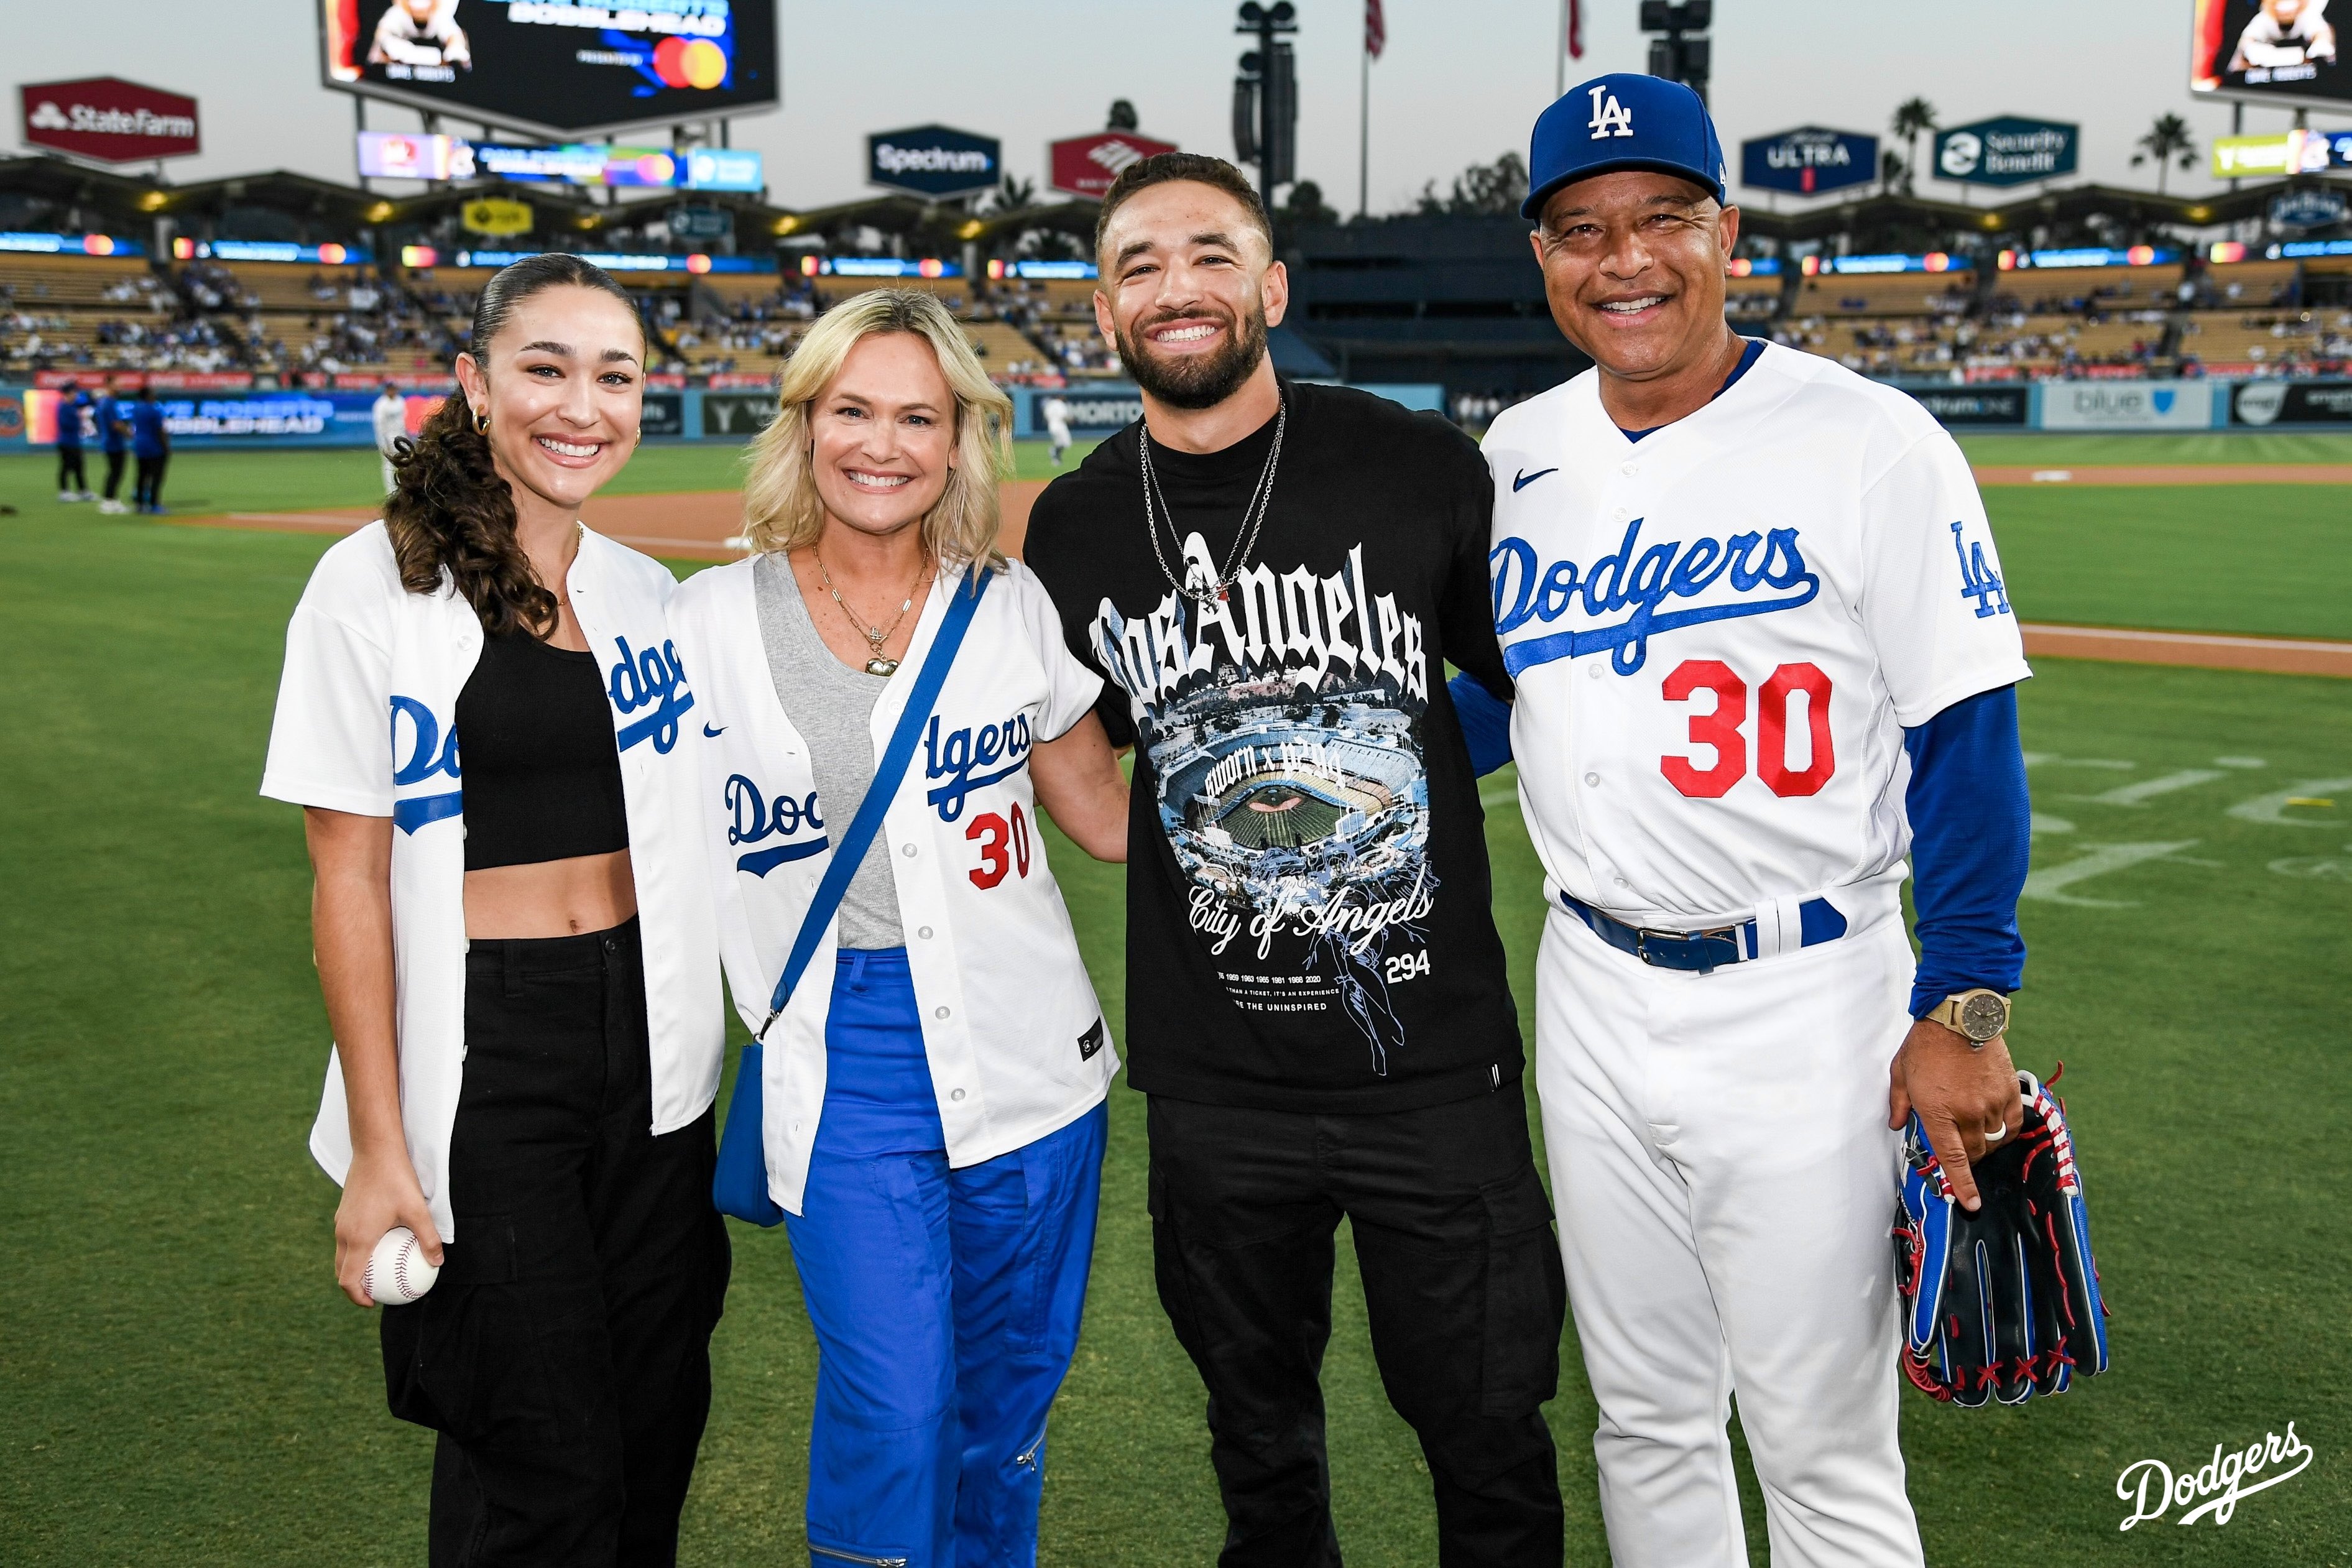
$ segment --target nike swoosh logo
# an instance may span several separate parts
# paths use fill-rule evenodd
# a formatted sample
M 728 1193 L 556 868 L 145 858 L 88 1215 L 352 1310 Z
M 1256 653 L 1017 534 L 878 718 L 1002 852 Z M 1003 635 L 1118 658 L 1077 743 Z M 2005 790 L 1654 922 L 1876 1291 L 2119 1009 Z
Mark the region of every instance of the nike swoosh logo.
M 1528 485 L 1550 473 L 1558 471 L 1557 466 L 1539 470 L 1533 474 L 1528 474 L 1523 471 L 1516 476 L 1513 482 L 1514 492 L 1523 489 Z
M 717 738 L 724 733 L 725 727 L 713 728 L 707 723 L 703 727 L 703 733 L 706 738 Z

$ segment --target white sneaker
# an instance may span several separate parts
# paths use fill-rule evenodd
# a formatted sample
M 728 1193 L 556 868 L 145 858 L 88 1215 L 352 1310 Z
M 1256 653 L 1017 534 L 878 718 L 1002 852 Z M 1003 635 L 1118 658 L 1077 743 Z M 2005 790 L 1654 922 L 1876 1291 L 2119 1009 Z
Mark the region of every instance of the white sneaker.
M 102 514 L 118 515 L 126 513 L 129 510 L 126 504 L 117 500 L 100 500 L 98 504 L 98 510 Z
M 61 503 L 73 503 L 79 499 L 79 493 L 71 490 L 61 489 L 58 495 L 58 500 Z
M 78 501 L 84 502 L 91 501 L 98 499 L 96 492 L 85 489 L 77 493 L 74 499 Z

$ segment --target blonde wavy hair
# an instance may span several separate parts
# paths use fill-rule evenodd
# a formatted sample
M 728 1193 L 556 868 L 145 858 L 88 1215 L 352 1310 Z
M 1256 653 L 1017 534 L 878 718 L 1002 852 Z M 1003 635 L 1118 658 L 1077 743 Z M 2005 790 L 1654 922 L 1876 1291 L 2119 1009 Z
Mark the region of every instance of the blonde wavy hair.
M 922 539 L 942 570 L 1003 568 L 1006 561 L 996 547 L 1001 521 L 996 480 L 1011 468 L 1011 399 L 991 382 L 961 327 L 941 303 L 929 294 L 906 289 L 876 289 L 856 296 L 827 310 L 803 339 L 781 373 L 776 416 L 750 444 L 744 489 L 745 536 L 756 552 L 787 552 L 817 542 L 826 516 L 812 474 L 812 406 L 860 340 L 874 333 L 903 332 L 928 340 L 956 403 L 955 458 L 942 496 L 920 524 Z

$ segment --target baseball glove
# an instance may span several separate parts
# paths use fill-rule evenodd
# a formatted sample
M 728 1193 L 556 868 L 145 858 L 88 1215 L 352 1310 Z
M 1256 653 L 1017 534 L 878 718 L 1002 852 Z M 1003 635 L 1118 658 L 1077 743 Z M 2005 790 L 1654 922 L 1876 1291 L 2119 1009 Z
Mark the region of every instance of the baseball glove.
M 2062 1103 L 2044 1083 L 2020 1070 L 2024 1121 L 2018 1135 L 1971 1166 L 1981 1205 L 1973 1215 L 1959 1205 L 1916 1111 L 1906 1135 L 1906 1166 L 1895 1230 L 1898 1279 L 1906 1302 L 1904 1368 L 1913 1384 L 1941 1401 L 1977 1407 L 1995 1399 L 2008 1405 L 2065 1391 L 2075 1378 L 2105 1371 L 2109 1359 L 2103 1302 L 2076 1156 Z

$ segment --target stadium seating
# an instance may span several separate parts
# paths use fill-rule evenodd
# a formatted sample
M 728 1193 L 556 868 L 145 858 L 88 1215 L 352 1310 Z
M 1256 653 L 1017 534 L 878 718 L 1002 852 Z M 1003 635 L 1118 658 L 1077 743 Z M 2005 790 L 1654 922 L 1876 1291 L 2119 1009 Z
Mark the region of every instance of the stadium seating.
M 1783 279 L 1778 275 L 1752 276 L 1726 279 L 1726 312 L 1727 318 L 1739 321 L 1758 321 L 1770 319 L 1779 313 L 1783 294 Z
M 2257 311 L 2196 311 L 2184 317 L 2179 351 L 2207 365 L 2275 365 L 2284 361 L 2339 360 L 2352 353 L 2352 310 L 2333 307 L 2309 310 L 2267 310 Z
M 0 368 L 20 373 L 43 369 L 212 369 L 234 363 L 235 345 L 209 326 L 189 321 L 178 294 L 143 259 L 0 253 Z
M 153 274 L 144 258 L 64 257 L 0 251 L 0 294 L 5 294 L 17 310 L 34 310 L 45 306 L 120 307 L 131 301 L 133 293 L 148 292 Z
M 2184 268 L 2175 264 L 2158 266 L 2024 269 L 2000 273 L 1993 289 L 1994 312 L 2049 313 L 2128 310 L 2168 309 L 2177 304 Z
M 1791 306 L 1791 314 L 1801 318 L 1874 317 L 1930 317 L 1958 314 L 1969 308 L 1977 289 L 1975 272 L 1963 270 L 1940 273 L 1869 274 L 1805 278 Z

